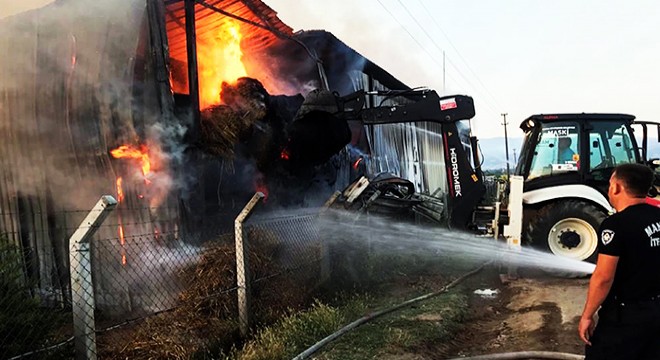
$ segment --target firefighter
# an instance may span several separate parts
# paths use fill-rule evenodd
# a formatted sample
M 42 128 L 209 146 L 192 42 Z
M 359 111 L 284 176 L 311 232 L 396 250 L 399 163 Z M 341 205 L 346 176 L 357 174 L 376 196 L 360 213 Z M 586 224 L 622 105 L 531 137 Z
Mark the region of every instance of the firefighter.
M 599 230 L 598 257 L 596 268 L 591 278 L 586 303 L 578 326 L 579 336 L 586 344 L 586 360 L 607 359 L 660 359 L 660 261 L 660 209 L 645 203 L 646 196 L 653 183 L 654 175 L 650 168 L 638 164 L 627 164 L 616 167 L 610 179 L 608 195 L 611 204 L 618 212 L 604 220 Z M 593 317 L 598 310 L 598 325 Z
M 568 162 L 574 161 L 575 152 L 571 149 L 572 139 L 568 137 L 560 137 L 558 143 L 558 151 L 559 163 L 564 164 Z

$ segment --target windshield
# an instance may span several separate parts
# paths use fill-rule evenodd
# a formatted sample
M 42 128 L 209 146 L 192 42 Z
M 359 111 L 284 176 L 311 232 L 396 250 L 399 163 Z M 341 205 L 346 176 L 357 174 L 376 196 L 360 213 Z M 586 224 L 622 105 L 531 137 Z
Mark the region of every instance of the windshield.
M 528 178 L 529 179 L 561 173 L 578 171 L 580 163 L 579 148 L 579 128 L 576 122 L 565 121 L 543 124 L 536 147 L 532 155 L 532 160 Z

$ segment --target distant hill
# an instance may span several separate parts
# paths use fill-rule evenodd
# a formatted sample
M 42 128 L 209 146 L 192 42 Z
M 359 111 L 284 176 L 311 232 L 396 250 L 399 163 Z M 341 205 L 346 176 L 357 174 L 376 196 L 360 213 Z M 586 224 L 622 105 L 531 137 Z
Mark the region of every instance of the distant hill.
M 504 137 L 479 139 L 480 152 L 480 156 L 482 159 L 482 168 L 486 170 L 499 169 L 506 168 L 506 154 Z M 514 138 L 509 138 L 509 158 L 511 165 L 511 169 L 513 169 L 517 161 L 514 157 L 514 148 L 516 157 L 520 155 L 520 149 L 522 142 L 522 137 L 516 137 Z
M 505 153 L 505 143 L 503 137 L 494 138 L 479 139 L 479 143 L 481 150 L 480 154 L 483 162 L 482 168 L 485 170 L 489 170 L 502 169 L 506 168 Z M 509 148 L 511 165 L 511 169 L 514 168 L 519 156 L 523 138 L 519 137 L 509 138 Z M 660 143 L 654 138 L 650 138 L 648 145 L 648 158 L 660 158 Z M 515 150 L 516 157 L 514 160 L 514 148 Z

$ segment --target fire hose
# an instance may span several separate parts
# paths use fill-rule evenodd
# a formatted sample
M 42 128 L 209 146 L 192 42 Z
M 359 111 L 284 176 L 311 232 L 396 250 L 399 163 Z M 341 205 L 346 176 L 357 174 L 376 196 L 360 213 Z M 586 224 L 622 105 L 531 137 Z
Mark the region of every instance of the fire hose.
M 306 359 L 324 346 L 348 332 L 374 319 L 409 305 L 431 298 L 446 292 L 453 287 L 469 277 L 479 272 L 485 267 L 494 261 L 491 260 L 472 270 L 462 275 L 437 291 L 414 298 L 394 306 L 369 314 L 349 324 L 321 340 L 293 358 L 293 360 L 301 360 Z

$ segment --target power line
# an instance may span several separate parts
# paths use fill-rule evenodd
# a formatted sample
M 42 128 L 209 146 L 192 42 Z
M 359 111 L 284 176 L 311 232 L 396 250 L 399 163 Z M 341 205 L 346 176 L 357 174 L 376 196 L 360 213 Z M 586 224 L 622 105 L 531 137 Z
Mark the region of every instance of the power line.
M 397 0 L 399 4 L 403 7 L 406 12 L 413 20 L 422 31 L 431 41 L 434 46 L 441 52 L 443 52 L 443 50 L 437 43 L 434 38 L 419 21 L 417 18 L 408 8 L 401 0 Z M 449 63 L 468 84 L 471 87 L 477 92 L 481 93 L 477 87 L 473 84 L 453 62 L 449 58 Z M 497 103 L 493 104 L 483 97 L 492 106 L 496 113 L 497 112 L 496 108 L 498 108 Z M 475 73 L 471 70 L 474 76 L 479 80 Z M 454 50 L 458 53 L 458 52 L 454 46 Z M 487 90 L 482 82 L 482 86 Z M 447 36 L 443 33 L 448 40 L 449 40 Z
M 401 27 L 429 57 L 430 59 L 440 66 L 442 66 L 442 65 L 426 48 L 408 29 L 407 27 L 402 24 L 399 20 L 381 1 L 382 0 L 377 0 L 377 1 L 381 6 Z
M 437 49 L 438 49 L 441 53 L 445 51 L 438 45 L 433 36 L 430 35 L 426 29 L 418 20 L 416 17 L 401 0 L 397 0 L 399 4 L 403 7 L 406 12 L 412 19 L 422 31 L 430 40 Z M 461 76 L 471 87 L 476 88 L 462 73 L 450 60 L 450 63 Z
M 440 66 L 442 65 L 427 49 L 408 29 L 380 0 L 376 0 L 381 6 L 399 25 L 417 44 L 429 57 L 433 61 Z M 475 89 L 475 91 L 479 92 L 477 88 L 466 79 L 454 64 L 450 61 L 452 65 L 468 84 L 471 87 Z M 499 112 L 490 102 L 484 102 L 493 112 L 497 113 Z M 453 76 L 448 76 L 453 80 Z M 432 42 L 434 40 L 431 38 Z M 438 47 L 436 43 L 436 47 Z
M 449 37 L 439 24 L 434 17 L 430 16 L 431 20 L 447 40 L 451 47 L 456 53 L 461 60 L 476 79 L 495 103 L 499 107 L 501 108 L 501 106 L 497 100 L 481 80 L 479 76 L 475 73 L 466 60 L 461 54 L 460 52 L 453 43 Z M 423 2 L 422 0 L 417 0 L 421 5 L 427 14 L 431 14 L 429 10 Z

